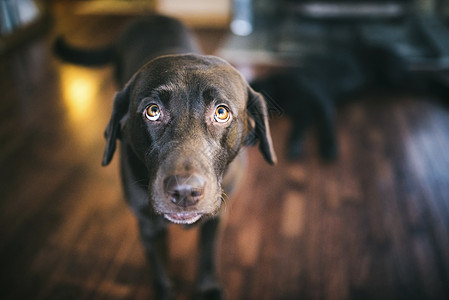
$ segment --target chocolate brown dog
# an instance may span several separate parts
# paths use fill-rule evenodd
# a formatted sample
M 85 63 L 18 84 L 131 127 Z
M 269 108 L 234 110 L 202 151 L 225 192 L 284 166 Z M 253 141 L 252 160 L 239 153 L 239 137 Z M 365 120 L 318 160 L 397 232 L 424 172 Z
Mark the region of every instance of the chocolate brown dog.
M 163 264 L 167 221 L 185 225 L 200 223 L 200 254 L 198 278 L 198 299 L 220 299 L 224 296 L 215 275 L 214 246 L 220 211 L 223 201 L 223 193 L 230 195 L 241 173 L 244 147 L 259 141 L 260 150 L 267 161 L 273 165 L 276 160 L 269 129 L 266 105 L 262 96 L 251 89 L 241 74 L 228 63 L 217 57 L 194 54 L 198 52 L 190 32 L 176 20 L 160 16 L 150 16 L 131 25 L 114 45 L 102 49 L 86 51 L 69 46 L 60 38 L 55 45 L 56 53 L 65 60 L 77 63 L 96 65 L 112 61 L 116 64 L 118 82 L 124 87 L 115 97 L 111 118 L 106 130 L 107 143 L 102 164 L 109 165 L 116 148 L 116 140 L 120 139 L 122 181 L 126 199 L 138 219 L 141 236 L 154 273 L 156 299 L 167 299 L 172 297 L 171 284 Z

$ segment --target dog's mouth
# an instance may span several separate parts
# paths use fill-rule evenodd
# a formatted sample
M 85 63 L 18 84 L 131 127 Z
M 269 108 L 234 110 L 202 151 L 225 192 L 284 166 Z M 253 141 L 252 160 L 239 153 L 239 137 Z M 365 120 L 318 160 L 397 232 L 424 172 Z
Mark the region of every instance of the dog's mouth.
M 171 222 L 177 224 L 189 225 L 194 223 L 198 221 L 202 216 L 202 214 L 200 213 L 186 212 L 181 212 L 179 213 L 166 213 L 165 212 L 164 217 Z

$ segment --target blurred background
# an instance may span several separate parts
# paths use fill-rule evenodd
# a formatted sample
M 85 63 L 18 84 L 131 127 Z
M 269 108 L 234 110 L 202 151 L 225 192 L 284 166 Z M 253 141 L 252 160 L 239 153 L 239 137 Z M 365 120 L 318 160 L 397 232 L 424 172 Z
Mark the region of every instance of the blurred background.
M 83 47 L 98 47 L 111 43 L 128 22 L 142 14 L 160 13 L 178 17 L 194 31 L 205 53 L 221 56 L 236 66 L 269 103 L 272 134 L 279 160 L 277 167 L 268 166 L 256 148 L 249 148 L 249 169 L 241 190 L 225 207 L 217 256 L 220 277 L 229 299 L 449 299 L 449 0 L 349 0 L 345 1 L 273 0 L 238 0 L 68 1 L 0 0 L 0 299 L 154 299 L 151 283 L 152 273 L 144 257 L 134 218 L 123 200 L 116 158 L 106 169 L 100 166 L 104 144 L 103 133 L 112 109 L 112 99 L 118 88 L 114 80 L 112 66 L 90 68 L 68 64 L 57 59 L 52 52 L 52 43 L 57 36 L 64 35 L 70 43 Z M 194 292 L 197 254 L 197 230 L 171 226 L 170 231 L 170 272 L 174 281 L 177 299 L 191 299 Z

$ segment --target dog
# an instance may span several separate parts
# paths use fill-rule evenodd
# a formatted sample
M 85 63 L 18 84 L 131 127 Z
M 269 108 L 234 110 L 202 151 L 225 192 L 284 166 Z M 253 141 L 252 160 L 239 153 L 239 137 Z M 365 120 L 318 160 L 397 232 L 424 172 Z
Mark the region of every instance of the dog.
M 166 246 L 166 227 L 170 222 L 186 226 L 200 224 L 200 249 L 196 295 L 198 299 L 221 299 L 225 296 L 215 273 L 214 248 L 222 203 L 235 189 L 245 164 L 244 152 L 246 146 L 258 143 L 261 153 L 268 163 L 275 164 L 276 158 L 269 127 L 266 103 L 262 95 L 254 91 L 239 72 L 227 62 L 217 57 L 201 54 L 191 32 L 181 22 L 169 17 L 154 15 L 136 21 L 126 29 L 115 43 L 100 49 L 84 49 L 73 47 L 60 38 L 55 43 L 54 48 L 57 55 L 65 61 L 92 66 L 113 62 L 117 81 L 121 89 L 115 96 L 111 117 L 105 133 L 106 143 L 102 164 L 106 166 L 111 162 L 116 148 L 116 140 L 120 140 L 120 164 L 122 184 L 126 199 L 137 218 L 141 237 L 147 257 L 153 269 L 156 299 L 169 299 L 173 298 L 172 285 L 163 262 Z

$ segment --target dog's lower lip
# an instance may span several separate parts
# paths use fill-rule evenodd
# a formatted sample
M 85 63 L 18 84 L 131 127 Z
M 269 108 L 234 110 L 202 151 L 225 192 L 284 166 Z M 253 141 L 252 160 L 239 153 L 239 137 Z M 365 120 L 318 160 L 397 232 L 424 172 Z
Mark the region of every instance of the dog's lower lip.
M 195 223 L 197 221 L 202 217 L 202 214 L 198 213 L 188 212 L 182 212 L 180 213 L 166 213 L 165 212 L 164 217 L 171 222 L 178 224 L 186 224 L 186 225 Z

